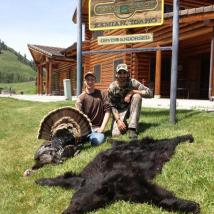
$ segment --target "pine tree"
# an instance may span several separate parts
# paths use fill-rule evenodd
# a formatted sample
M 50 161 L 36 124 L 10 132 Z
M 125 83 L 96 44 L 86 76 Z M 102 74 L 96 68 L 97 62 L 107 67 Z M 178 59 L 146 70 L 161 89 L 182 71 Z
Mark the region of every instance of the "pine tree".
M 0 41 L 0 55 L 2 53 L 2 49 L 1 38 Z

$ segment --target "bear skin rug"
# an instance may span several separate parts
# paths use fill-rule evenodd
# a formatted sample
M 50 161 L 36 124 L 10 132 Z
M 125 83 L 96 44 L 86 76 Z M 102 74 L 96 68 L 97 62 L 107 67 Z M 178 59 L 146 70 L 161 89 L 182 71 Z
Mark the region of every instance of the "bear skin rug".
M 174 193 L 167 190 L 152 182 L 157 173 L 161 172 L 163 166 L 171 157 L 174 154 L 176 146 L 180 143 L 186 141 L 193 142 L 193 138 L 192 135 L 184 135 L 169 139 L 156 140 L 147 137 L 140 140 L 136 140 L 128 142 L 112 140 L 112 148 L 106 150 L 100 153 L 78 174 L 72 172 L 68 172 L 63 175 L 53 178 L 43 178 L 35 181 L 39 185 L 58 186 L 68 189 L 75 189 L 76 191 L 73 196 L 70 205 L 62 214 L 82 214 L 105 206 L 113 201 L 122 200 L 140 203 L 144 202 L 155 205 L 169 211 L 177 211 L 183 213 L 189 213 L 200 214 L 200 208 L 199 204 L 193 201 L 177 198 Z

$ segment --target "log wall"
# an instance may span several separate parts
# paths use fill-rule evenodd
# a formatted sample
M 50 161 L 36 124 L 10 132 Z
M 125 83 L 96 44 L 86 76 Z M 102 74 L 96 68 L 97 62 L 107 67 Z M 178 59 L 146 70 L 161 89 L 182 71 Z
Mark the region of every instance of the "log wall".
M 179 64 L 182 70 L 178 72 L 178 80 L 184 80 L 181 87 L 185 91 L 185 97 L 195 98 L 200 96 L 200 78 L 201 72 L 195 68 L 201 68 L 202 61 L 200 59 L 202 54 L 209 54 L 210 50 L 210 40 L 212 31 L 212 27 L 201 22 L 197 22 L 193 23 L 180 23 L 180 33 L 179 38 L 180 42 L 179 59 Z M 133 53 L 111 54 L 97 54 L 85 56 L 84 72 L 89 70 L 93 71 L 96 64 L 101 64 L 101 81 L 96 86 L 101 89 L 107 89 L 109 84 L 114 80 L 114 61 L 122 58 L 126 64 L 127 62 L 132 77 L 137 79 L 141 82 L 153 89 L 155 84 L 151 80 L 151 75 L 150 71 L 151 65 L 151 58 L 155 58 L 155 52 L 147 53 Z M 171 46 L 172 42 L 172 25 L 168 21 L 164 25 L 156 27 L 139 28 L 126 30 L 127 29 L 103 31 L 103 36 L 149 33 L 153 33 L 155 41 L 146 43 L 125 44 L 109 45 L 98 45 L 96 39 L 89 40 L 89 50 L 110 50 L 128 48 L 138 48 L 164 46 Z M 168 97 L 170 89 L 170 81 L 162 79 L 161 82 L 161 93 L 162 97 Z M 171 57 L 171 52 L 162 52 L 163 58 L 167 56 Z M 87 28 L 86 31 L 86 38 L 89 39 L 92 34 Z M 192 58 L 196 58 L 197 63 L 193 60 L 188 61 L 186 57 Z M 189 89 L 185 90 L 188 84 Z

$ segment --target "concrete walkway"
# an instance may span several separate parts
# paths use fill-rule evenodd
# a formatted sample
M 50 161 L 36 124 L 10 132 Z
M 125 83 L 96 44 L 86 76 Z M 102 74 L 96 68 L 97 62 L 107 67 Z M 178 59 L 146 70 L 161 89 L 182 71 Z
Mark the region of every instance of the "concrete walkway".
M 213 101 L 205 100 L 199 100 L 181 99 L 177 99 L 177 104 L 176 108 L 179 109 L 188 109 L 186 110 L 193 109 L 209 111 L 214 111 L 214 103 Z M 56 96 L 36 95 L 4 95 L 0 94 L 0 98 L 3 97 L 9 97 L 21 100 L 26 100 L 38 102 L 51 102 L 62 101 L 66 100 L 64 96 Z M 169 109 L 170 107 L 170 99 L 162 99 L 164 98 L 159 99 L 155 98 L 150 98 L 152 99 L 143 99 L 142 106 L 142 107 L 155 108 L 160 108 Z M 75 96 L 71 98 L 73 99 L 71 100 L 76 100 L 76 96 Z
M 8 97 L 16 99 L 23 100 L 38 102 L 51 102 L 62 101 L 66 100 L 64 96 L 54 96 L 38 95 L 13 95 L 15 94 L 10 95 L 6 95 L 0 94 L 0 98 L 3 97 Z
M 188 110 L 193 109 L 209 111 L 214 111 L 214 103 L 213 101 L 205 100 L 200 100 L 182 99 L 177 99 L 176 102 L 176 108 L 179 109 L 184 109 Z M 155 98 L 150 98 L 152 99 L 143 99 L 142 106 L 143 107 L 158 108 L 162 108 L 169 109 L 170 107 L 170 99 L 162 99 L 164 98 L 159 99 Z

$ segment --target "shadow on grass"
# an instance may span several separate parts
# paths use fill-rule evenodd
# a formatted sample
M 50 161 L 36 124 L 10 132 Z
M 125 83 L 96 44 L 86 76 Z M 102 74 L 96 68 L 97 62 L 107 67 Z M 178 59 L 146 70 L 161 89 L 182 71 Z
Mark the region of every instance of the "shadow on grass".
M 156 127 L 160 125 L 157 123 L 150 123 L 140 122 L 138 126 L 139 134 L 142 132 L 146 131 L 146 130 L 151 128 L 152 127 Z
M 158 109 L 151 109 L 149 110 L 145 110 L 141 111 L 140 117 L 150 116 L 155 117 L 160 116 L 158 117 L 162 116 L 166 116 L 169 115 L 169 110 L 161 109 L 156 110 Z
M 160 118 L 157 122 L 157 120 L 154 122 L 147 122 L 143 121 L 139 122 L 138 130 L 138 134 L 142 133 L 151 128 L 157 127 L 161 125 L 163 123 L 163 119 L 165 121 L 169 121 L 170 113 L 169 109 L 145 109 L 141 112 L 140 117 L 140 118 L 144 120 L 144 118 Z M 200 111 L 188 110 L 177 110 L 176 115 L 176 122 L 179 122 L 185 119 L 190 118 L 198 114 L 200 114 Z M 111 139 L 112 138 L 111 131 L 111 127 L 109 127 L 109 129 L 104 133 L 105 135 L 105 140 L 109 138 Z M 92 147 L 90 142 L 85 142 L 82 150 L 86 150 Z M 121 135 L 117 137 L 119 138 L 123 135 Z
M 139 133 L 143 132 L 148 129 L 152 127 L 155 127 L 159 125 L 158 123 L 152 123 L 140 122 L 138 126 Z M 105 139 L 110 138 L 112 138 L 111 130 L 107 130 L 105 133 Z M 119 137 L 124 136 L 122 135 L 119 136 L 115 138 L 121 138 Z M 125 136 L 125 134 L 123 135 Z
M 176 117 L 176 122 L 179 122 L 183 120 L 189 119 L 196 116 L 197 115 L 201 113 L 200 111 L 192 110 L 177 110 Z
M 105 133 L 105 138 L 111 138 L 112 136 L 110 128 L 109 130 L 105 131 L 105 132 L 104 135 Z

